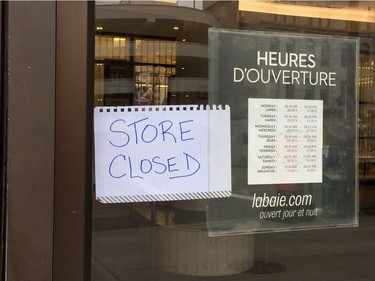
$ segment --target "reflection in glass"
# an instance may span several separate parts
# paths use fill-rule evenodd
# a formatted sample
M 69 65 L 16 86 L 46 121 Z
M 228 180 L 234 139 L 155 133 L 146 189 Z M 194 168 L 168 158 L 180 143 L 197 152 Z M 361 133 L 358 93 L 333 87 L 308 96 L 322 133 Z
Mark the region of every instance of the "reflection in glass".
M 261 30 L 298 33 L 302 38 L 304 34 L 355 35 L 368 47 L 361 50 L 359 86 L 360 98 L 359 120 L 360 172 L 363 177 L 370 178 L 375 174 L 375 150 L 373 118 L 375 118 L 373 77 L 374 23 L 358 21 L 350 12 L 358 10 L 361 19 L 375 8 L 372 2 L 354 8 L 356 1 L 283 2 L 279 1 L 188 1 L 190 9 L 179 6 L 182 1 L 126 1 L 116 4 L 97 5 L 97 22 L 101 29 L 97 31 L 95 43 L 95 105 L 123 105 L 208 104 L 208 74 L 209 52 L 207 44 L 209 27 L 250 30 Z M 101 204 L 94 200 L 93 204 L 92 281 L 129 280 L 206 280 L 207 276 L 224 280 L 275 280 L 277 274 L 253 275 L 247 270 L 254 264 L 255 271 L 265 258 L 264 253 L 267 248 L 266 258 L 278 263 L 279 268 L 289 269 L 283 273 L 286 279 L 306 279 L 316 277 L 327 280 L 346 274 L 353 279 L 353 272 L 360 272 L 361 278 L 371 279 L 373 275 L 366 267 L 368 257 L 372 262 L 373 254 L 367 251 L 373 230 L 373 220 L 371 216 L 362 217 L 363 228 L 351 230 L 345 229 L 280 233 L 267 236 L 260 234 L 209 238 L 206 231 L 206 211 L 209 206 L 206 201 L 193 200 L 188 201 L 117 204 Z M 278 87 L 254 88 L 248 89 L 262 96 L 265 91 L 273 98 L 293 99 L 297 97 L 320 99 L 326 104 L 341 103 L 340 97 L 351 91 L 344 85 L 339 89 L 344 93 L 336 97 L 327 89 L 317 91 L 307 88 L 297 93 L 295 85 L 288 85 L 280 92 Z M 233 125 L 235 164 L 237 169 L 246 169 L 248 136 L 240 129 L 247 125 L 241 118 L 236 118 Z M 228 217 L 228 209 L 232 218 L 225 227 L 236 221 L 236 210 L 248 210 L 242 216 L 252 216 L 249 201 L 232 198 L 222 203 L 226 208 L 220 208 L 220 200 L 209 203 L 218 205 L 217 218 Z M 332 197 L 339 197 L 347 192 L 346 178 L 327 173 L 327 192 L 313 204 L 329 204 Z M 285 185 L 276 187 L 285 196 L 309 194 L 316 192 L 316 184 L 305 184 L 296 186 Z M 343 147 L 325 148 L 331 153 L 334 160 L 329 163 L 332 171 L 346 161 L 352 152 Z M 349 204 L 344 202 L 339 206 L 331 205 L 325 218 L 346 215 Z M 323 59 L 320 65 L 331 64 L 337 59 L 323 43 L 321 50 Z M 332 119 L 330 136 L 339 138 L 346 124 Z M 289 52 L 299 53 L 299 48 L 290 39 L 284 48 Z M 234 101 L 242 89 L 230 90 L 228 96 Z M 276 37 L 271 46 L 272 52 L 280 49 L 280 43 Z M 312 12 L 321 12 L 323 20 L 311 17 Z M 233 189 L 239 191 L 242 187 L 234 182 Z M 366 196 L 365 201 L 372 205 L 375 201 Z M 263 4 L 267 8 L 262 10 L 248 10 L 248 8 L 260 9 Z M 336 110 L 343 113 L 342 106 L 338 106 Z M 239 107 L 247 105 L 242 103 L 237 100 Z M 296 221 L 290 220 L 288 224 L 293 225 Z M 239 117 L 237 111 L 232 115 Z M 350 21 L 341 17 L 350 17 Z M 325 111 L 325 116 L 332 113 Z
M 168 76 L 175 76 L 175 62 L 171 63 L 172 59 L 175 55 L 175 41 L 159 39 L 149 39 L 132 37 L 110 36 L 96 35 L 96 66 L 95 73 L 97 86 L 95 89 L 96 105 L 158 105 L 167 104 L 168 100 Z M 162 52 L 167 52 L 161 47 L 169 46 L 168 56 Z M 130 49 L 134 49 L 134 55 L 130 56 Z M 123 69 L 121 73 L 118 72 L 121 67 Z M 116 70 L 113 65 L 117 65 Z M 132 82 L 134 78 L 134 85 Z

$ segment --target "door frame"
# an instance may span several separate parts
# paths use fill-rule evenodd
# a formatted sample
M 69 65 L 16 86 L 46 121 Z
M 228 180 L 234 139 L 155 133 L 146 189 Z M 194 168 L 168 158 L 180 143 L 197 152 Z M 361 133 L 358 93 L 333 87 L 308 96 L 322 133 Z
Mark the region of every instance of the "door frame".
M 90 280 L 91 250 L 92 142 L 92 123 L 94 76 L 94 41 L 95 1 L 10 1 L 1 6 L 1 16 L 6 15 L 6 20 L 1 29 L 1 38 L 6 42 L 2 45 L 1 60 L 9 63 L 3 72 L 1 91 L 1 111 L 2 121 L 1 134 L 4 139 L 2 160 L 1 189 L 7 191 L 5 237 L 6 235 L 5 263 L 3 280 L 74 281 Z

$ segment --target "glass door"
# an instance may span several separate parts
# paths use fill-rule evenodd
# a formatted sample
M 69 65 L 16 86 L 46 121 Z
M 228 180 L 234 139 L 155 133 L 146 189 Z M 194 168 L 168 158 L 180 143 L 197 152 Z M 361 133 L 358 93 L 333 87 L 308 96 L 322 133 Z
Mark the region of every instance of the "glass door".
M 98 3 L 96 7 L 96 75 L 95 106 L 120 106 L 156 107 L 186 105 L 205 105 L 208 101 L 208 68 L 207 29 L 218 24 L 215 17 L 203 11 L 171 3 L 149 2 L 138 1 L 130 3 L 118 5 L 102 5 Z M 152 275 L 160 268 L 178 269 L 172 263 L 178 261 L 167 253 L 162 245 L 179 240 L 187 247 L 181 239 L 187 239 L 188 232 L 169 233 L 169 228 L 180 231 L 179 226 L 192 226 L 192 239 L 198 239 L 197 235 L 202 229 L 204 234 L 206 200 L 176 202 L 176 201 L 105 204 L 100 203 L 93 198 L 92 280 L 132 279 L 136 280 L 140 278 L 153 279 Z M 113 44 L 114 36 L 124 39 L 124 57 L 114 57 Z M 170 131 L 165 131 L 164 138 L 171 137 Z M 160 169 L 163 164 L 156 164 Z M 197 262 L 194 268 L 188 270 L 196 270 Z M 166 124 L 163 129 L 168 130 Z M 163 278 L 164 272 L 159 276 Z M 161 231 L 167 231 L 164 235 Z M 182 235 L 179 239 L 176 235 Z
M 210 37 L 217 30 L 230 33 L 276 33 L 284 39 L 275 37 L 267 41 L 271 64 L 277 60 L 271 56 L 283 50 L 299 69 L 306 70 L 308 58 L 315 64 L 313 57 L 305 55 L 316 52 L 323 73 L 337 61 L 337 69 L 345 69 L 348 77 L 358 70 L 347 63 L 354 58 L 351 47 L 341 44 L 339 53 L 334 53 L 330 42 L 337 37 L 358 41 L 360 46 L 359 77 L 352 85 L 341 83 L 334 92 L 322 87 L 307 86 L 300 91 L 296 75 L 281 91 L 279 85 L 248 86 L 233 88 L 226 82 L 238 78 L 232 69 L 225 77 L 216 81 L 220 91 L 226 92 L 228 102 L 236 105 L 237 110 L 231 111 L 232 155 L 235 155 L 232 190 L 234 194 L 230 198 L 202 199 L 198 196 L 181 200 L 136 195 L 128 202 L 118 194 L 104 200 L 93 196 L 92 207 L 92 280 L 207 280 L 213 278 L 227 281 L 240 280 L 315 279 L 318 275 L 322 280 L 372 278 L 371 262 L 375 254 L 371 249 L 375 226 L 372 214 L 374 205 L 373 128 L 373 69 L 375 23 L 369 14 L 375 7 L 372 2 L 352 1 L 278 1 L 274 2 L 254 1 L 132 1 L 113 4 L 96 2 L 95 106 L 108 106 L 100 112 L 168 111 L 173 106 L 183 111 L 193 105 L 206 106 L 214 101 L 210 86 L 210 63 L 218 56 L 224 67 L 232 64 L 230 46 L 242 53 L 248 52 L 250 60 L 257 56 L 253 44 L 240 36 L 217 41 L 217 49 L 209 47 Z M 330 159 L 330 168 L 323 160 L 319 165 L 327 171 L 318 197 L 316 183 L 295 184 L 291 183 L 271 185 L 276 196 L 272 199 L 264 192 L 264 186 L 257 186 L 258 202 L 251 192 L 255 189 L 245 180 L 248 161 L 248 133 L 236 128 L 247 128 L 240 113 L 248 106 L 248 102 L 236 98 L 239 93 L 264 97 L 264 93 L 276 100 L 304 100 L 304 108 L 310 110 L 308 116 L 315 114 L 318 102 L 322 102 L 323 114 L 333 130 L 324 130 L 324 138 L 338 137 L 349 130 L 355 144 L 356 124 L 346 124 L 343 116 L 357 114 L 357 101 L 351 98 L 358 87 L 359 97 L 358 107 L 359 145 L 358 156 L 355 146 L 347 148 L 345 141 Z M 165 126 L 160 136 L 156 134 L 166 121 L 141 126 L 141 121 L 117 117 L 110 131 L 120 136 L 111 143 L 122 151 L 114 161 L 122 161 L 131 167 L 129 154 L 138 153 L 134 150 L 128 151 L 131 133 L 146 142 L 152 138 L 147 132 L 153 132 L 162 139 L 172 138 Z M 137 168 L 146 175 L 156 166 L 171 171 L 178 168 L 171 162 L 163 163 L 155 156 L 152 161 L 145 157 Z M 287 225 L 290 229 L 272 233 L 237 231 L 235 235 L 223 235 L 234 229 L 256 229 L 262 225 Z M 299 207 L 274 210 L 262 205 L 267 200 L 288 200 Z M 360 228 L 346 228 L 337 224 L 337 220 L 354 222 L 351 226 L 355 225 L 360 221 Z M 348 158 L 351 162 L 342 173 L 334 173 Z M 140 190 L 159 185 L 153 181 L 138 185 Z M 324 229 L 315 230 L 295 228 L 308 226 L 313 222 Z M 361 180 L 359 191 L 359 206 L 357 200 L 357 170 Z M 250 72 L 245 69 L 242 78 L 250 80 L 254 78 Z M 214 228 L 209 228 L 211 218 L 220 221 Z M 281 214 L 292 214 L 296 216 L 281 221 Z M 261 204 L 262 219 L 253 207 Z M 289 106 L 291 120 L 297 107 Z M 117 170 L 115 176 L 125 176 L 125 171 Z M 241 193 L 236 191 L 243 190 L 242 181 L 249 191 Z M 227 47 L 229 52 L 219 53 L 218 49 Z M 297 218 L 299 213 L 310 214 L 302 219 Z M 215 154 L 221 154 L 225 149 L 216 149 Z M 323 214 L 322 205 L 331 211 Z M 180 128 L 180 137 L 188 132 Z M 332 198 L 342 198 L 330 205 Z M 131 188 L 132 185 L 123 184 L 121 188 Z M 327 117 L 339 113 L 337 119 Z M 305 211 L 302 200 L 309 206 Z M 287 149 L 294 149 L 289 143 Z M 259 216 L 258 220 L 248 219 Z

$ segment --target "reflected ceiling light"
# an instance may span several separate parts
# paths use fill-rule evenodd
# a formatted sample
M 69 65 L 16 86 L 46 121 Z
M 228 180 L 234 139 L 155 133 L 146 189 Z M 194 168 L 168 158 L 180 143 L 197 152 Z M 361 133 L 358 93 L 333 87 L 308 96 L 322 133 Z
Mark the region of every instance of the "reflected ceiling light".
M 178 30 L 180 28 L 178 26 L 174 26 L 173 28 L 174 30 Z
M 184 42 L 187 40 L 185 38 L 181 40 Z
M 288 4 L 277 2 L 249 1 L 250 0 L 239 0 L 239 10 L 245 11 L 274 14 L 293 16 L 303 17 L 318 18 L 338 20 L 343 20 L 363 22 L 375 22 L 375 14 L 370 12 L 366 9 L 367 10 L 362 10 L 357 8 L 349 7 L 331 8 L 327 7 L 309 6 Z
M 96 30 L 103 30 L 103 27 L 102 26 L 98 26 L 97 25 Z
M 114 36 L 113 41 L 117 42 L 122 41 L 126 41 L 126 38 L 116 37 L 115 38 Z
M 155 0 L 153 1 L 164 2 L 173 4 L 177 4 L 177 0 Z

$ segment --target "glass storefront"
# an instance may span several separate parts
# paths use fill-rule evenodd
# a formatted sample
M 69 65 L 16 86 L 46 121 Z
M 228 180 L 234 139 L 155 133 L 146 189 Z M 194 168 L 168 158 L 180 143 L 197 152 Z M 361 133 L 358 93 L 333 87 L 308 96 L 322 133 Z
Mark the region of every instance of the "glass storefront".
M 106 200 L 97 200 L 94 189 L 92 216 L 92 280 L 301 280 L 371 280 L 375 273 L 372 265 L 375 255 L 373 242 L 375 197 L 375 128 L 372 121 L 375 112 L 374 81 L 375 20 L 372 14 L 375 7 L 373 2 L 351 1 L 174 1 L 158 1 L 96 2 L 96 9 L 94 106 L 114 116 L 109 131 L 119 136 L 109 141 L 115 149 L 123 149 L 111 164 L 130 159 L 125 149 L 134 133 L 136 140 L 150 146 L 155 139 L 189 141 L 197 127 L 184 127 L 193 123 L 194 111 L 202 113 L 204 106 L 214 107 L 222 103 L 231 105 L 231 142 L 232 197 L 215 199 L 217 193 L 209 191 L 207 197 L 195 191 L 194 182 L 180 197 L 165 195 L 107 195 Z M 320 133 L 321 141 L 317 167 L 323 174 L 313 174 L 318 180 L 307 177 L 277 181 L 264 177 L 263 182 L 255 185 L 248 180 L 248 144 L 250 140 L 247 125 L 257 113 L 248 110 L 249 102 L 258 102 L 258 98 L 266 98 L 269 106 L 282 106 L 287 109 L 288 132 L 297 128 L 292 124 L 299 114 L 309 121 L 303 125 L 309 131 L 303 135 L 310 143 L 303 147 L 312 153 L 306 156 L 311 163 L 317 154 L 311 143 Z M 248 59 L 259 62 L 259 45 L 271 54 L 287 55 L 291 67 L 282 79 L 271 69 L 275 83 L 256 86 L 254 72 L 231 64 L 230 77 L 215 73 L 216 67 L 226 68 L 236 58 L 239 65 Z M 154 173 L 175 172 L 179 167 L 171 158 L 162 163 L 161 153 L 151 159 L 142 158 L 138 173 L 130 167 L 133 178 Z M 150 123 L 154 115 L 132 123 L 118 116 L 121 112 L 138 114 L 143 111 L 174 111 L 169 119 Z M 315 77 L 308 86 L 299 80 L 308 70 L 313 71 L 319 60 L 320 88 Z M 179 140 L 172 126 L 175 116 L 190 110 L 185 121 L 179 121 Z M 296 153 L 292 134 L 284 136 L 286 150 Z M 294 171 L 297 153 L 285 157 L 288 169 Z M 185 152 L 187 170 L 193 169 L 198 160 Z M 145 190 L 151 186 L 163 189 L 163 184 L 145 180 Z M 243 77 L 251 82 L 251 86 L 230 83 Z M 283 207 L 282 200 L 290 202 L 285 208 L 269 208 L 273 200 Z M 217 155 L 226 154 L 224 146 L 208 152 Z M 208 165 L 207 171 L 225 164 L 219 161 Z M 219 138 L 221 128 L 219 123 L 215 129 L 215 138 Z M 123 177 L 121 170 L 115 170 L 115 178 Z M 274 129 L 279 125 L 266 124 L 263 128 Z M 305 165 L 309 172 L 317 168 L 312 165 Z M 264 166 L 271 165 L 272 159 L 268 157 Z M 252 45 L 256 40 L 260 42 L 256 50 Z M 288 65 L 283 56 L 279 64 Z M 321 120 L 322 125 L 315 125 L 315 119 Z M 134 155 L 138 146 L 131 146 Z M 286 83 L 281 86 L 276 82 L 282 80 Z M 141 127 L 146 119 L 150 124 Z M 270 64 L 276 63 L 270 55 Z M 269 173 L 273 168 L 263 168 Z M 206 118 L 212 121 L 214 114 Z M 147 132 L 155 132 L 155 138 Z M 266 144 L 263 148 L 274 149 Z M 95 152 L 97 159 L 102 154 Z

